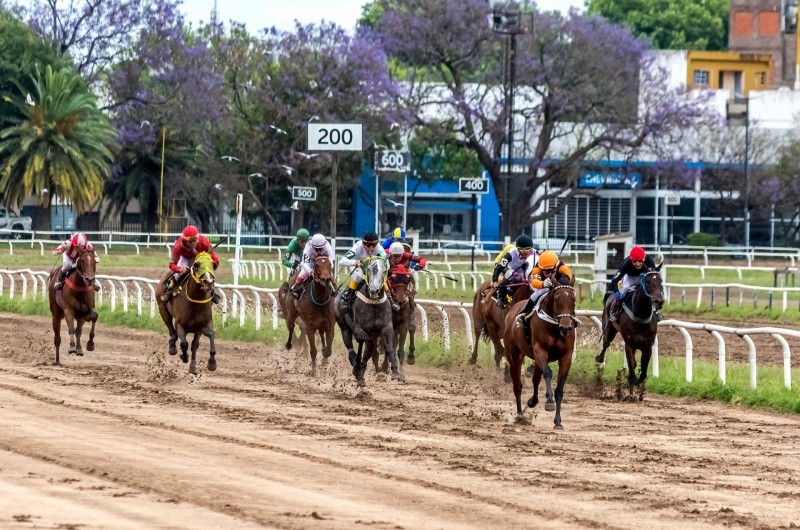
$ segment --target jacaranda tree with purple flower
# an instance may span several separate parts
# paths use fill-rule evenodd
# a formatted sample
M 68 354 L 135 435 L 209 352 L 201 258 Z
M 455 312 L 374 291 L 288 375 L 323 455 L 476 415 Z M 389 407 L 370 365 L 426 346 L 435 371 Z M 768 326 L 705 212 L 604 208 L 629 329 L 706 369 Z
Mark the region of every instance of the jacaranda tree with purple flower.
M 464 146 L 474 150 L 492 182 L 502 206 L 509 202 L 510 218 L 502 220 L 501 233 L 515 235 L 530 225 L 559 213 L 574 195 L 592 193 L 578 187 L 583 163 L 610 157 L 626 159 L 667 138 L 676 142 L 685 128 L 704 118 L 701 98 L 686 98 L 686 87 L 670 85 L 667 72 L 658 66 L 646 45 L 621 26 L 606 23 L 601 17 L 584 17 L 574 12 L 565 17 L 535 13 L 532 32 L 517 39 L 517 95 L 515 99 L 515 160 L 521 155 L 527 158 L 519 173 L 514 172 L 509 197 L 505 197 L 504 162 L 508 119 L 502 86 L 503 37 L 494 34 L 488 23 L 491 7 L 483 0 L 407 0 L 401 3 L 387 2 L 374 33 L 391 57 L 406 68 L 405 91 L 399 101 L 415 114 L 414 124 L 450 139 L 455 135 Z M 550 200 L 560 198 L 558 206 L 550 207 Z

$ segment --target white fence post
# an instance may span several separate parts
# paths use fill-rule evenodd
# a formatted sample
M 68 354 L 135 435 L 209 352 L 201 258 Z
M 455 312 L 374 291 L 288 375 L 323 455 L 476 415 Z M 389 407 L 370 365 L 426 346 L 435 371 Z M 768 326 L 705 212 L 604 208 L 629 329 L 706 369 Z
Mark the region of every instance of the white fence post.
M 756 389 L 757 385 L 757 377 L 756 354 L 756 349 L 754 344 L 752 340 L 747 334 L 742 335 L 742 339 L 747 343 L 749 350 L 749 364 L 750 386 L 751 389 Z
M 778 334 L 772 334 L 773 337 L 780 343 L 782 347 L 784 366 L 784 384 L 787 389 L 791 390 L 791 361 L 790 348 L 788 343 L 784 337 Z
M 718 376 L 722 384 L 726 384 L 726 346 L 723 336 L 717 331 L 713 330 L 709 333 L 716 338 L 718 342 Z

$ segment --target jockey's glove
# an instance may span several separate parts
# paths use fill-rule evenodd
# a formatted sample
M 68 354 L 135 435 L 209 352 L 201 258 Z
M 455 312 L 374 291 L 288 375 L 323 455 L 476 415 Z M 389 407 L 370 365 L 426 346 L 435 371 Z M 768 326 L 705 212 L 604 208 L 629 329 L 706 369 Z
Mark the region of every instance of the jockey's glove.
M 553 286 L 552 282 L 550 278 L 546 278 L 543 283 L 543 287 L 548 288 Z
M 414 266 L 414 270 L 416 271 L 420 271 L 424 270 L 424 267 L 418 264 Z
M 617 300 L 621 300 L 622 297 L 620 292 L 615 292 L 614 294 L 614 298 Z

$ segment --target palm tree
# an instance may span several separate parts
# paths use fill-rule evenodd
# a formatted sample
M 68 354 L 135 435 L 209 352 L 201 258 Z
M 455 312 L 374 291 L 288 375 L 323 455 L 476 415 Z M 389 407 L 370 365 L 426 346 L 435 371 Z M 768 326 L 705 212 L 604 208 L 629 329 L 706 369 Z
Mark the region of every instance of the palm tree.
M 65 69 L 56 72 L 48 65 L 43 79 L 38 71 L 34 83 L 34 93 L 30 96 L 18 85 L 20 96 L 3 95 L 4 100 L 15 106 L 23 117 L 22 122 L 0 131 L 0 190 L 9 206 L 19 207 L 27 196 L 35 195 L 40 211 L 36 218 L 36 229 L 49 230 L 51 197 L 57 195 L 71 203 L 77 215 L 83 213 L 92 207 L 102 195 L 105 178 L 109 175 L 112 156 L 109 148 L 116 134 L 109 120 L 97 107 L 95 96 L 90 93 L 79 76 Z

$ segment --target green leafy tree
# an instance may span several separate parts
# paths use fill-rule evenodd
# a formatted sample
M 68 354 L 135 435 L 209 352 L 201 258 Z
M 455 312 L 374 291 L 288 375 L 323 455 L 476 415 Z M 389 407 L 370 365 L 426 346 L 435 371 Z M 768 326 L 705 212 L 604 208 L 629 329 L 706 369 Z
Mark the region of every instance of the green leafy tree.
M 54 194 L 70 202 L 77 214 L 88 211 L 102 195 L 105 179 L 109 175 L 112 156 L 108 146 L 113 142 L 115 134 L 108 118 L 97 108 L 95 96 L 90 93 L 79 76 L 66 70 L 55 71 L 48 65 L 43 78 L 39 72 L 33 80 L 34 89 L 29 100 L 27 91 L 19 85 L 19 96 L 3 95 L 4 100 L 12 104 L 23 117 L 21 122 L 0 131 L 0 190 L 11 207 L 19 207 L 27 196 L 36 196 L 41 211 L 36 217 L 36 228 L 41 230 L 50 229 L 50 203 Z
M 15 81 L 27 92 L 35 90 L 31 77 L 36 75 L 37 68 L 44 70 L 49 64 L 57 70 L 70 65 L 69 60 L 57 56 L 51 48 L 35 35 L 27 25 L 15 18 L 12 14 L 7 12 L 0 5 L 0 93 L 16 92 Z M 14 106 L 0 99 L 0 128 L 21 118 Z
M 622 23 L 630 27 L 637 36 L 647 36 L 655 49 L 682 49 L 718 51 L 727 49 L 729 10 L 729 0 L 586 0 L 586 6 L 589 13 L 602 15 L 609 22 Z

